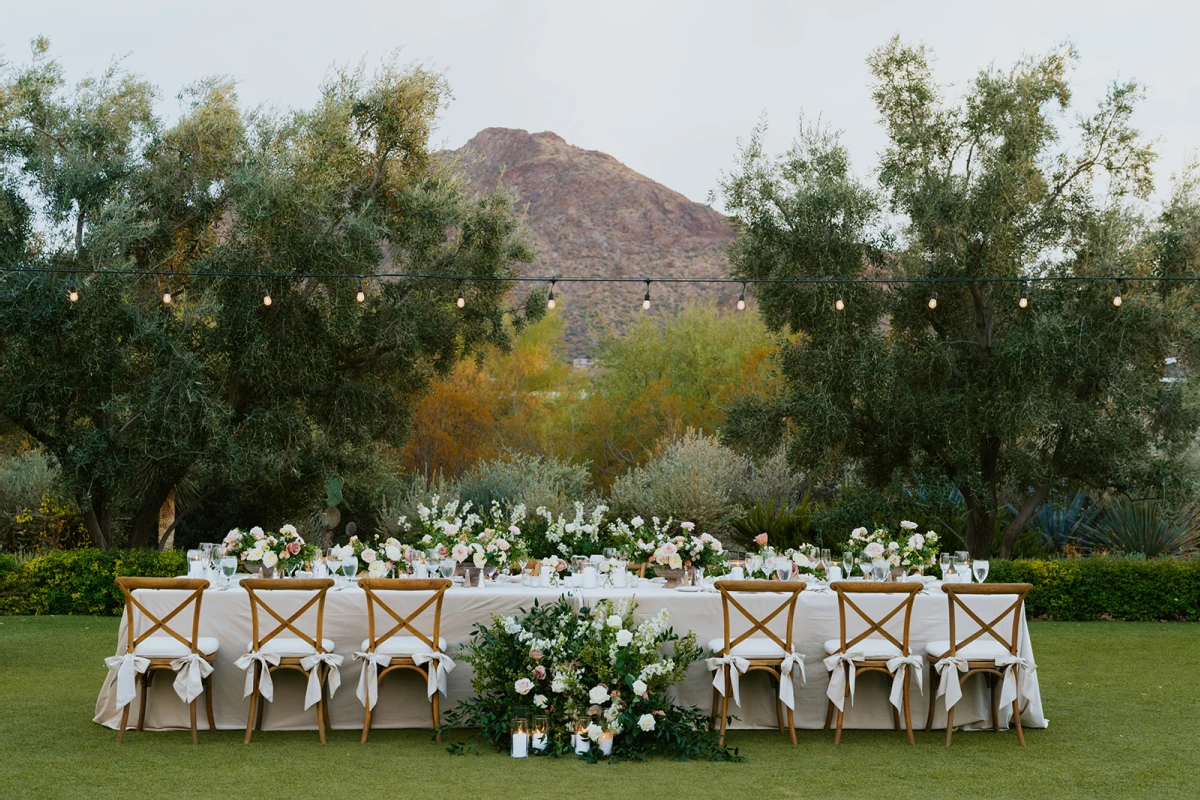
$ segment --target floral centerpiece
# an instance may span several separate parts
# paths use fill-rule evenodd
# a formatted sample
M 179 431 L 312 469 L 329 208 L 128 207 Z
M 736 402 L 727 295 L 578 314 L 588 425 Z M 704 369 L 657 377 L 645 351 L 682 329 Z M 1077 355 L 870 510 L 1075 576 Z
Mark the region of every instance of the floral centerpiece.
M 846 549 L 854 553 L 856 562 L 861 565 L 869 565 L 877 560 L 885 560 L 891 568 L 897 568 L 901 566 L 900 545 L 886 528 L 878 528 L 870 532 L 864 527 L 860 527 L 853 530 Z M 915 529 L 915 524 L 904 521 L 901 526 L 912 525 Z
M 798 574 L 802 576 L 811 576 L 819 580 L 827 580 L 826 567 L 820 563 L 820 555 L 819 550 L 816 546 L 809 544 L 803 544 L 797 547 L 786 550 L 782 555 L 790 560 L 793 564 L 793 574 Z
M 478 727 L 481 735 L 502 752 L 510 747 L 510 722 L 519 706 L 531 706 L 551 720 L 548 755 L 572 754 L 573 721 L 582 718 L 590 721 L 584 734 L 595 742 L 607 734 L 613 735 L 612 758 L 642 758 L 655 754 L 678 758 L 735 759 L 736 755 L 719 744 L 717 734 L 708 728 L 708 719 L 699 709 L 674 706 L 668 690 L 685 677 L 689 664 L 703 656 L 693 632 L 680 638 L 670 627 L 666 610 L 637 623 L 632 604 L 604 600 L 592 608 L 575 609 L 565 598 L 552 605 L 537 605 L 521 616 L 494 617 L 490 626 L 478 625 L 462 659 L 472 664 L 474 697 L 461 702 L 448 714 L 444 728 Z M 600 747 L 590 747 L 589 760 L 600 757 Z M 460 744 L 451 749 L 464 753 L 467 748 Z
M 902 527 L 911 532 L 908 538 L 901 548 L 901 566 L 905 567 L 920 574 L 924 574 L 924 569 L 935 566 L 941 539 L 935 531 L 928 531 L 924 534 L 916 532 L 916 523 L 901 522 Z
M 683 522 L 680 527 L 689 533 L 681 544 L 681 549 L 684 559 L 685 566 L 691 566 L 708 574 L 723 574 L 726 570 L 728 555 L 721 542 L 708 533 L 694 534 L 694 524 L 689 522 Z
M 329 556 L 340 561 L 351 556 L 358 557 L 358 574 L 366 573 L 369 577 L 376 578 L 386 577 L 411 570 L 411 565 L 414 555 L 411 549 L 392 536 L 382 540 L 379 536 L 372 542 L 361 540 L 356 535 L 351 537 L 345 545 L 331 547 Z
M 561 515 L 556 518 L 546 507 L 538 507 L 535 513 L 546 521 L 545 539 L 550 549 L 554 554 L 569 558 L 575 555 L 589 555 L 600 552 L 602 548 L 601 536 L 605 516 L 608 510 L 607 506 L 598 503 L 590 512 L 586 512 L 583 502 L 574 502 L 574 515 L 569 519 Z
M 277 570 L 290 575 L 312 560 L 315 553 L 314 546 L 305 542 L 293 525 L 286 524 L 277 532 L 269 532 L 256 525 L 244 533 L 239 527 L 229 531 L 223 541 L 228 554 L 237 556 L 244 569 L 253 572 L 265 572 Z

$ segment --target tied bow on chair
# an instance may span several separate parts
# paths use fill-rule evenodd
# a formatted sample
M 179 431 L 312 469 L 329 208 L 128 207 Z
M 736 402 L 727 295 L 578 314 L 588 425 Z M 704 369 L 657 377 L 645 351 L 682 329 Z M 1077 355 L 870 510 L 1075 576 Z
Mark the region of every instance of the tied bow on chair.
M 390 665 L 392 656 L 371 652 L 354 652 L 353 659 L 364 661 L 356 693 L 357 697 L 365 708 L 373 709 L 378 699 L 378 672 L 380 667 L 386 668 Z
M 192 653 L 171 661 L 170 667 L 178 673 L 172 686 L 180 698 L 186 703 L 192 703 L 203 691 L 203 680 L 213 672 L 213 666 L 200 653 Z
M 122 709 L 136 697 L 136 675 L 146 671 L 150 663 L 148 659 L 129 652 L 121 656 L 106 657 L 105 663 L 111 670 L 116 668 L 116 683 L 117 687 L 116 700 L 118 709 Z
M 726 675 L 731 686 L 735 703 L 740 709 L 740 695 L 739 676 L 749 668 L 749 661 L 744 658 L 732 655 L 709 658 L 705 661 L 708 669 L 715 670 L 713 685 L 724 697 L 726 690 Z
M 830 679 L 826 695 L 840 711 L 843 711 L 848 677 L 851 706 L 854 702 L 856 675 L 855 662 L 861 662 L 865 659 L 863 653 L 854 651 L 849 653 L 836 653 L 824 659 L 825 668 L 830 672 Z
M 345 658 L 341 655 L 333 653 L 315 653 L 301 659 L 300 666 L 307 671 L 309 676 L 304 708 L 306 710 L 321 699 L 320 679 L 318 665 L 324 663 L 327 668 L 326 680 L 331 698 L 340 686 L 341 680 L 339 668 Z
M 887 663 L 887 668 L 894 676 L 889 698 L 892 705 L 898 710 L 903 709 L 903 690 L 907 680 L 907 671 L 909 667 L 913 668 L 917 674 L 919 691 L 923 694 L 923 682 L 922 677 L 924 658 L 918 655 L 892 657 Z
M 1036 672 L 1036 666 L 1033 661 L 1019 656 L 1005 656 L 996 659 L 995 663 L 998 668 L 1009 667 L 1005 671 L 999 702 L 1001 708 L 1012 704 L 1018 697 L 1018 669 L 1020 673 L 1020 692 L 1028 699 L 1036 693 L 1036 688 L 1033 683 L 1033 679 Z
M 806 685 L 806 676 L 804 664 L 804 655 L 796 652 L 793 647 L 792 652 L 785 657 L 780 666 L 780 681 L 779 696 L 781 701 L 790 709 L 795 710 L 794 701 L 794 671 L 797 667 L 802 685 Z
M 418 666 L 429 663 L 428 674 L 427 692 L 429 697 L 440 691 L 443 696 L 447 696 L 448 684 L 448 674 L 457 666 L 448 654 L 440 652 L 412 654 L 413 663 Z
M 234 665 L 247 672 L 244 688 L 244 697 L 250 696 L 254 689 L 254 677 L 253 664 L 258 663 L 262 666 L 259 682 L 259 691 L 265 700 L 273 702 L 273 683 L 269 666 L 279 666 L 280 658 L 279 654 L 251 651 L 238 658 Z
M 940 677 L 939 685 L 935 699 L 944 695 L 946 699 L 946 710 L 951 708 L 963 697 L 959 677 L 953 673 L 955 669 L 960 673 L 966 673 L 969 667 L 967 659 L 960 657 L 948 656 L 935 663 L 935 668 Z

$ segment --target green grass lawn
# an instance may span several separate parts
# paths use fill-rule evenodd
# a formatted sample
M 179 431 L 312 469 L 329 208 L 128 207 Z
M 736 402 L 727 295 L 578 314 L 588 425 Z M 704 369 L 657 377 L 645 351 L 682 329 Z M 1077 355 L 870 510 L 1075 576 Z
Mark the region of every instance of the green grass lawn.
M 1200 737 L 1195 716 L 1200 707 L 1200 626 L 1186 623 L 1031 623 L 1049 729 L 1027 731 L 1028 748 L 1019 749 L 1014 733 L 957 733 L 950 751 L 943 747 L 944 733 L 918 734 L 915 749 L 892 731 L 849 731 L 836 749 L 830 733 L 798 731 L 799 746 L 793 748 L 784 736 L 769 732 L 731 732 L 728 743 L 739 748 L 746 761 L 730 764 L 652 762 L 590 765 L 568 759 L 531 759 L 520 763 L 498 754 L 451 756 L 424 731 L 374 731 L 368 746 L 359 745 L 356 731 L 333 731 L 329 745 L 321 746 L 312 732 L 262 732 L 246 747 L 239 731 L 201 732 L 200 746 L 191 746 L 188 732 L 131 732 L 119 747 L 114 732 L 91 723 L 94 702 L 116 639 L 117 619 L 77 617 L 0 618 L 0 797 L 94 798 L 169 797 L 490 797 L 501 795 L 646 798 L 955 797 L 1042 799 L 1112 797 L 1197 798 L 1200 794 Z

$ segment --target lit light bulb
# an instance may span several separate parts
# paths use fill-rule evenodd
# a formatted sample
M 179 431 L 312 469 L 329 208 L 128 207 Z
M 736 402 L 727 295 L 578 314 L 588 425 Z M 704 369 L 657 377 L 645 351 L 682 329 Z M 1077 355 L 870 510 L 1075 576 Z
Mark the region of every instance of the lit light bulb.
M 1114 292 L 1112 303 L 1115 307 L 1120 307 L 1122 304 L 1122 300 L 1121 291 L 1119 286 Z
M 460 291 L 456 303 L 457 307 L 461 309 L 465 307 L 465 299 L 461 290 Z
M 736 305 L 737 309 L 741 311 L 745 310 L 746 306 L 745 295 L 745 287 L 744 284 Z
M 262 293 L 263 295 L 262 302 L 264 306 L 271 306 L 273 301 L 269 293 L 269 290 L 264 288 Z
M 648 279 L 646 282 L 646 290 L 642 304 L 642 310 L 649 310 L 651 306 L 650 291 L 650 282 Z
M 929 309 L 933 310 L 937 308 L 938 303 L 937 296 L 937 292 L 932 290 L 927 304 Z
M 73 284 L 69 289 L 68 297 L 70 302 L 73 303 L 77 302 L 79 298 L 79 293 L 76 287 Z
M 162 301 L 164 305 L 170 305 L 173 299 L 171 291 L 169 285 L 165 289 L 162 297 Z
M 555 298 L 554 289 L 555 281 L 551 281 L 547 304 L 547 309 L 554 309 L 556 305 Z
M 1018 303 L 1019 307 L 1023 309 L 1028 307 L 1029 303 L 1028 292 L 1027 287 L 1023 287 L 1021 293 Z
M 836 293 L 834 306 L 837 311 L 843 311 L 845 307 L 845 303 L 840 293 Z
M 363 303 L 365 300 L 365 294 L 363 285 L 360 281 L 357 288 L 356 301 L 359 303 Z

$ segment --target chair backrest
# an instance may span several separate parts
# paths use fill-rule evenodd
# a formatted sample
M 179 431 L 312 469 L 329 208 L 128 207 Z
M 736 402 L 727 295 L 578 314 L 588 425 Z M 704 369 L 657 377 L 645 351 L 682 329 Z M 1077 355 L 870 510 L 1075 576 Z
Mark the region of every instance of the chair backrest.
M 440 636 L 440 620 L 444 595 L 453 583 L 446 579 L 379 579 L 367 578 L 358 580 L 358 585 L 365 593 L 367 600 L 368 624 L 368 652 L 374 652 L 379 645 L 395 635 L 407 630 L 436 652 L 440 650 L 438 643 Z M 380 596 L 379 592 L 430 592 L 429 597 L 407 616 L 402 616 Z M 381 635 L 376 634 L 375 611 L 376 605 L 397 623 Z M 413 624 L 431 605 L 433 609 L 432 635 L 428 636 Z
M 719 579 L 714 584 L 721 596 L 724 626 L 724 646 L 722 654 L 727 656 L 733 647 L 750 638 L 755 632 L 760 632 L 788 652 L 792 652 L 792 631 L 798 595 L 806 589 L 806 583 L 798 581 L 737 580 Z M 761 617 L 749 611 L 733 594 L 786 594 L 783 602 L 771 612 Z M 750 624 L 746 631 L 736 637 L 732 635 L 730 610 L 731 606 Z M 786 611 L 786 627 L 782 637 L 770 629 L 770 623 Z
M 322 647 L 322 636 L 324 609 L 326 594 L 335 584 L 332 579 L 243 579 L 238 585 L 247 591 L 250 602 L 252 625 L 252 643 L 254 651 L 261 651 L 264 645 L 277 636 L 286 631 L 312 646 L 319 653 L 325 652 Z M 279 591 L 310 593 L 309 598 L 295 611 L 286 618 L 266 600 L 270 594 Z M 315 638 L 299 627 L 297 622 L 316 604 Z M 259 622 L 259 608 L 279 623 L 264 636 L 261 632 Z
M 943 584 L 943 591 L 948 595 L 949 611 L 949 629 L 950 655 L 956 655 L 959 649 L 983 637 L 989 637 L 1007 649 L 1012 656 L 1017 654 L 1020 623 L 1024 616 L 1024 602 L 1033 586 L 1027 583 L 1011 584 Z M 997 608 L 1003 608 L 998 615 L 994 614 Z M 991 617 L 989 622 L 984 622 L 984 617 Z M 960 609 L 964 617 L 959 619 Z
M 909 635 L 912 611 L 915 597 L 923 588 L 922 584 L 901 582 L 837 581 L 830 584 L 830 588 L 838 594 L 840 641 L 840 653 L 852 652 L 854 646 L 868 638 L 883 638 L 895 645 L 905 656 L 909 655 Z M 862 627 L 861 631 L 851 637 L 847 631 L 851 628 L 856 629 Z M 847 607 L 856 614 L 848 619 Z M 900 637 L 895 636 L 897 627 L 901 630 Z
M 202 579 L 178 578 L 152 578 L 118 577 L 114 580 L 124 594 L 127 632 L 127 652 L 133 652 L 136 646 L 159 630 L 187 646 L 194 653 L 198 652 L 198 631 L 203 591 L 209 587 L 209 581 Z M 192 592 L 181 603 L 161 618 L 146 608 L 132 593 L 137 590 L 149 590 L 153 591 L 168 590 Z M 192 622 L 190 638 L 186 637 L 170 626 L 170 622 L 189 605 L 193 605 Z M 144 632 L 138 633 L 138 612 L 151 624 Z

